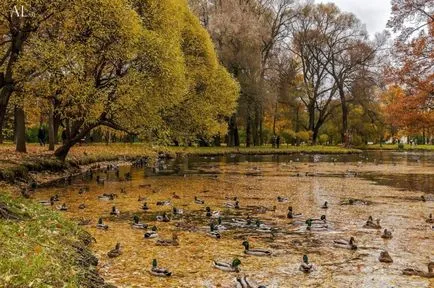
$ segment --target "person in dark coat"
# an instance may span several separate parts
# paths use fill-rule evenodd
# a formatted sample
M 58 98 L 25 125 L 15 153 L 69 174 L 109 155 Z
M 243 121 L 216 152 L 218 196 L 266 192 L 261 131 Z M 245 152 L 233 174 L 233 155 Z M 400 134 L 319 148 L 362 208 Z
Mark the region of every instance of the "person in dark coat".
M 38 139 L 41 146 L 45 146 L 45 144 L 46 134 L 44 129 L 42 126 L 39 128 L 38 135 Z

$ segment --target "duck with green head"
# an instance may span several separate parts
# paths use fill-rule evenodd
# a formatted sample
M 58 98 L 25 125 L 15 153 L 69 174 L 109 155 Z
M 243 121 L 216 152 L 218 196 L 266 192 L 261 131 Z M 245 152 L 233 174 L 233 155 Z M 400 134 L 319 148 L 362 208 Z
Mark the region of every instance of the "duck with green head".
M 321 224 L 313 223 L 312 219 L 309 218 L 305 223 L 307 224 L 306 230 L 311 231 L 323 231 L 328 229 L 328 225 L 326 224 Z
M 241 262 L 238 258 L 234 258 L 236 259 L 233 259 L 232 263 L 220 262 L 213 260 L 213 267 L 223 271 L 230 272 L 239 272 L 239 268 L 238 267 L 241 263 Z
M 154 226 L 150 229 L 152 230 L 148 230 L 145 234 L 144 232 L 144 237 L 145 239 L 154 238 L 158 237 L 157 228 L 158 227 Z
M 96 226 L 96 228 L 104 230 L 107 230 L 109 228 L 108 225 L 107 225 L 103 223 L 103 220 L 104 219 L 100 218 L 99 217 L 98 222 Z
M 303 255 L 303 261 L 300 265 L 299 270 L 305 273 L 311 273 L 309 272 L 313 271 L 313 264 L 311 263 L 309 263 L 308 257 L 307 255 Z
M 172 272 L 165 268 L 158 267 L 157 260 L 155 259 L 153 259 L 152 263 L 152 267 L 149 271 L 151 275 L 162 277 L 168 277 L 172 275 Z
M 140 222 L 140 220 L 139 216 L 135 215 L 134 214 L 133 219 L 132 228 L 139 229 L 145 229 L 149 226 L 147 224 L 143 223 Z
M 213 238 L 220 239 L 221 237 L 221 235 L 217 229 L 215 224 L 214 223 L 210 223 L 210 231 L 206 234 L 209 236 Z
M 249 255 L 260 256 L 270 256 L 272 255 L 271 251 L 270 251 L 263 249 L 258 248 L 254 249 L 250 249 L 250 246 L 248 241 L 241 242 L 244 247 L 245 248 L 244 253 Z

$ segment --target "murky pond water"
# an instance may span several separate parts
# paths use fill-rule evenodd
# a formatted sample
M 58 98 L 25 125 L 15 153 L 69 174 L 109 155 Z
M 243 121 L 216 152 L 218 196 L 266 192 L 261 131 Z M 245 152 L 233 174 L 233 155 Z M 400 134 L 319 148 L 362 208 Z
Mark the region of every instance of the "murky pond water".
M 434 153 L 395 154 L 391 152 L 371 152 L 360 155 L 315 155 L 196 157 L 168 161 L 155 170 L 121 167 L 120 178 L 129 170 L 133 179 L 120 182 L 114 171 L 98 174 L 107 180 L 102 184 L 96 184 L 96 173 L 91 180 L 76 180 L 70 186 L 42 189 L 35 195 L 39 199 L 46 199 L 55 194 L 60 196 L 59 205 L 65 202 L 69 208 L 65 215 L 74 219 L 91 219 L 91 223 L 84 227 L 96 238 L 92 248 L 100 260 L 99 271 L 107 281 L 121 287 L 237 287 L 236 275 L 244 275 L 265 287 L 434 287 L 434 279 L 402 275 L 402 269 L 412 267 L 427 271 L 427 263 L 434 260 L 434 229 L 425 221 L 434 208 Z M 208 236 L 210 222 L 218 220 L 206 216 L 206 206 L 221 213 L 222 224 L 225 228 L 219 240 Z M 144 239 L 144 230 L 131 228 L 133 215 L 138 215 L 143 223 L 157 226 L 158 238 Z M 241 260 L 240 273 L 226 272 L 213 268 L 213 260 L 231 262 L 235 257 Z M 152 276 L 149 272 L 153 258 L 158 259 L 158 265 L 169 269 L 174 274 L 167 278 Z M 327 219 L 327 228 L 307 230 L 305 220 L 309 218 L 319 218 L 324 214 Z M 251 249 L 262 248 L 271 251 L 272 255 L 263 257 L 244 254 L 243 240 L 249 240 Z M 333 240 L 354 238 L 359 249 L 353 250 L 336 247 Z M 305 253 L 314 265 L 314 271 L 305 274 L 298 269 Z M 368 229 L 362 227 L 370 215 L 381 220 L 382 229 Z M 171 239 L 174 232 L 179 238 L 179 246 L 157 246 L 158 239 Z M 106 255 L 118 241 L 122 247 L 122 255 L 111 259 Z M 383 250 L 388 251 L 394 262 L 389 264 L 379 262 L 378 257 Z M 254 222 L 259 219 L 262 226 L 237 224 L 234 220 L 249 218 Z M 156 217 L 166 211 L 172 219 L 168 222 L 157 222 Z M 287 219 L 288 206 L 293 206 L 293 213 L 303 213 L 299 218 Z M 109 230 L 100 230 L 95 227 L 100 216 L 108 226 Z M 107 201 L 97 198 L 104 193 L 115 193 L 118 197 Z M 394 238 L 387 240 L 380 237 L 384 228 L 391 230 Z M 234 197 L 239 201 L 240 209 L 226 207 L 225 203 L 235 204 Z M 109 215 L 113 205 L 121 212 L 118 216 Z M 173 207 L 184 210 L 183 215 L 173 215 Z M 158 201 L 170 200 L 170 205 L 157 205 Z M 195 203 L 194 196 L 206 202 L 202 204 Z M 148 206 L 147 212 L 140 209 L 145 201 Z M 82 187 L 88 188 L 88 192 L 78 193 Z M 320 208 L 328 200 L 328 209 Z M 83 202 L 85 209 L 78 209 Z M 421 200 L 422 194 L 427 201 Z M 287 199 L 278 200 L 279 196 Z M 147 200 L 138 201 L 139 197 Z

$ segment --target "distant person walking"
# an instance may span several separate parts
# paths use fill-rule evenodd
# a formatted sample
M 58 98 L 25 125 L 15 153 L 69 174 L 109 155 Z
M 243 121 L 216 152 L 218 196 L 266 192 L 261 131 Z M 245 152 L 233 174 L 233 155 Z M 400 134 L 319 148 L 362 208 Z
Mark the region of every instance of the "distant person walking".
M 41 126 L 39 129 L 38 134 L 38 138 L 40 145 L 41 146 L 45 146 L 45 142 L 46 134 L 44 128 Z

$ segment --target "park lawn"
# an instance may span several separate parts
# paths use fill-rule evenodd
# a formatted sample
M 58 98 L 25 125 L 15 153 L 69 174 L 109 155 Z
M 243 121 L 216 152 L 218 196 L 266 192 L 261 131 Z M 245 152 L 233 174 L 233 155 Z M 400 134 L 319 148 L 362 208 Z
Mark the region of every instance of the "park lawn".
M 63 218 L 60 214 L 22 197 L 14 200 L 6 191 L 2 190 L 0 194 L 0 246 L 0 287 L 86 287 L 85 279 L 89 269 L 79 263 L 79 255 L 74 247 L 81 247 L 89 253 L 83 245 L 83 237 L 90 237 L 78 227 L 75 223 Z M 17 219 L 6 219 L 4 213 L 15 218 Z

